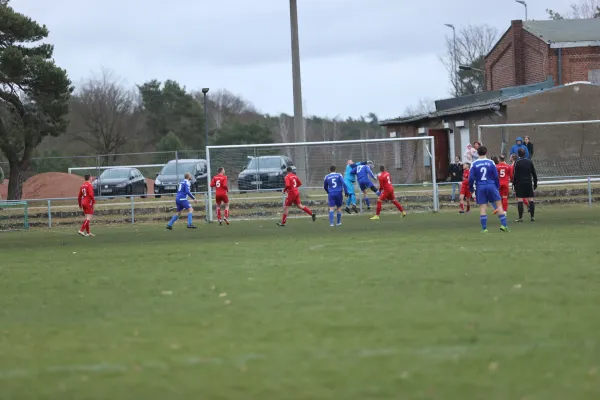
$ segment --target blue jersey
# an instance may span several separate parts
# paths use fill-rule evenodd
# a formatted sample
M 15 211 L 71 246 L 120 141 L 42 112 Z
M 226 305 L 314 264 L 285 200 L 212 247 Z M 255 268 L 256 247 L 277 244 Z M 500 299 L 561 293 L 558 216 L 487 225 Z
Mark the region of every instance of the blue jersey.
M 499 189 L 499 179 L 496 166 L 494 162 L 486 158 L 475 160 L 473 163 L 470 170 L 469 181 L 469 187 L 472 193 L 475 185 L 476 185 L 478 189 L 484 186 L 494 185 L 492 186 Z
M 347 165 L 344 176 L 344 180 L 348 182 L 352 183 L 356 181 L 356 174 L 355 170 L 353 173 L 353 169 L 362 164 L 361 162 L 357 162 L 349 165 Z
M 344 177 L 340 173 L 334 172 L 325 176 L 324 181 L 324 188 L 327 193 L 332 194 L 340 194 L 345 190 Z
M 179 183 L 176 196 L 176 200 L 186 200 L 188 196 L 193 199 L 195 199 L 195 197 L 191 192 L 191 186 L 190 182 L 186 178 Z
M 360 165 L 353 169 L 354 173 L 357 175 L 359 184 L 360 183 L 371 183 L 370 179 L 369 178 L 370 176 L 373 180 L 377 180 L 371 169 L 368 165 Z

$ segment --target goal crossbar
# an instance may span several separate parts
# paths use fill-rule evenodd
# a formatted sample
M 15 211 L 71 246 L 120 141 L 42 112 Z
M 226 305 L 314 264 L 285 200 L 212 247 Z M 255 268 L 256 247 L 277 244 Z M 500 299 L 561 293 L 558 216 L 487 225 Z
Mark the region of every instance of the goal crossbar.
M 546 122 L 524 123 L 518 123 L 496 124 L 486 124 L 478 126 L 478 140 L 481 141 L 482 140 L 481 136 L 483 128 L 498 128 L 521 127 L 528 127 L 551 126 L 569 125 L 590 124 L 600 124 L 600 120 L 583 120 L 581 121 L 560 121 Z
M 391 143 L 409 141 L 422 141 L 426 144 L 425 148 L 431 160 L 431 172 L 433 196 L 433 208 L 434 212 L 439 211 L 438 187 L 436 179 L 436 160 L 434 140 L 434 136 L 418 136 L 416 137 L 403 137 L 376 139 L 354 140 L 321 141 L 307 142 L 281 143 L 259 144 L 223 145 L 218 145 L 206 146 L 207 175 L 209 180 L 212 176 L 211 167 L 211 150 L 223 149 L 264 148 L 301 147 L 342 145 L 371 144 Z M 207 222 L 213 222 L 212 190 L 209 186 L 207 192 L 209 205 L 207 215 Z

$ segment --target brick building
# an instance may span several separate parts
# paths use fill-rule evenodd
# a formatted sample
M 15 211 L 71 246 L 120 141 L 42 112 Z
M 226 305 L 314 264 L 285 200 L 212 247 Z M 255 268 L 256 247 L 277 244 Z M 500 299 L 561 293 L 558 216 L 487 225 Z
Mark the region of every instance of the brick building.
M 558 85 L 580 81 L 588 81 L 600 84 L 600 19 L 585 19 L 581 20 L 512 21 L 511 25 L 485 58 L 486 90 L 490 91 L 510 87 L 545 82 L 549 76 Z

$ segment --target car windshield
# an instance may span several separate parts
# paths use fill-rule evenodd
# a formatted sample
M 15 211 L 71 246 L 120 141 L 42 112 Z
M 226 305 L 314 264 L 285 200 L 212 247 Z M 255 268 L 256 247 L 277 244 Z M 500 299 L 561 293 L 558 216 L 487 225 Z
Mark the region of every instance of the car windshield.
M 105 171 L 100 175 L 100 179 L 115 179 L 119 178 L 124 179 L 128 179 L 130 170 L 128 169 L 109 169 Z
M 194 162 L 190 163 L 190 162 L 185 163 L 183 162 L 170 162 L 164 166 L 163 170 L 161 171 L 161 175 L 174 175 L 176 174 L 180 176 L 188 172 L 191 173 L 196 163 Z
M 258 170 L 256 169 L 277 169 L 281 168 L 281 162 L 280 158 L 274 158 L 270 157 L 268 158 L 264 158 L 258 157 L 260 158 L 255 158 L 250 161 L 246 169 Z

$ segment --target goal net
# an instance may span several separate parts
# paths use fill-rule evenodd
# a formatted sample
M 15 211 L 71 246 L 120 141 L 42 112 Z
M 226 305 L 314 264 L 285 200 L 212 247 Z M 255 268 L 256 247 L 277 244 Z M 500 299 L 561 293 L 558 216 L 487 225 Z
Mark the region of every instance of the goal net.
M 504 154 L 508 160 L 512 148 L 518 138 L 529 137 L 534 149 L 532 158 L 539 178 L 543 180 L 575 179 L 588 177 L 595 178 L 600 177 L 600 120 L 587 120 L 583 121 L 570 121 L 508 124 L 480 125 L 478 129 L 479 141 L 487 147 L 489 156 Z
M 335 165 L 338 172 L 344 174 L 349 159 L 355 162 L 372 161 L 374 165 L 374 174 L 379 173 L 379 166 L 384 165 L 391 175 L 397 196 L 413 211 L 437 211 L 437 185 L 433 184 L 436 176 L 433 137 L 421 137 L 319 142 L 259 144 L 251 145 L 213 146 L 207 147 L 207 158 L 209 178 L 215 175 L 219 167 L 223 167 L 228 178 L 230 191 L 229 195 L 231 213 L 239 219 L 262 218 L 274 218 L 280 215 L 285 196 L 282 192 L 287 167 L 292 166 L 304 185 L 301 191 L 302 201 L 322 214 L 328 212 L 327 195 L 323 188 L 324 176 L 328 174 L 330 165 Z M 212 221 L 215 209 L 213 202 L 214 192 L 209 191 L 208 195 L 211 206 L 208 212 L 208 221 Z M 367 205 L 356 184 L 357 205 L 362 209 Z M 366 196 L 375 204 L 375 194 L 369 191 Z
M 28 209 L 27 201 L 0 201 L 0 231 L 6 231 L 25 230 L 29 228 Z

